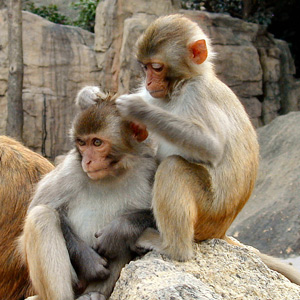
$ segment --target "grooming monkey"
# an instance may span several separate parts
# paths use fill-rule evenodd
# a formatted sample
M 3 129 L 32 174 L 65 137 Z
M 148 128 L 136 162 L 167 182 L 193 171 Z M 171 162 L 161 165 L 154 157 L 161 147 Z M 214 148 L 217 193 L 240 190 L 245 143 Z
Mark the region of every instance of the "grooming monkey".
M 157 250 L 176 260 L 185 261 L 192 257 L 192 242 L 215 238 L 225 239 L 232 244 L 237 244 L 226 236 L 226 231 L 249 198 L 254 187 L 258 166 L 259 148 L 255 131 L 243 106 L 231 89 L 217 78 L 212 62 L 214 54 L 209 39 L 196 23 L 180 15 L 172 15 L 159 18 L 151 24 L 137 42 L 137 59 L 145 71 L 145 82 L 138 93 L 119 97 L 116 102 L 121 115 L 129 120 L 144 124 L 156 138 L 158 144 L 157 157 L 160 163 L 155 176 L 152 207 L 159 232 L 147 229 L 138 242 L 139 246 Z M 299 274 L 292 268 L 271 257 L 258 253 L 263 260 L 269 267 L 282 273 L 292 281 L 300 284 Z M 84 94 L 88 95 L 88 87 Z
M 0 224 L 0 299 L 11 300 L 19 300 L 34 294 L 30 282 L 27 268 L 23 265 L 19 256 L 16 250 L 16 240 L 21 232 L 23 223 L 30 200 L 34 184 L 38 182 L 43 175 L 51 171 L 54 167 L 49 161 L 11 138 L 4 136 L 0 136 L 0 201 L 1 205 Z
M 23 235 L 19 241 L 27 262 L 33 286 L 38 295 L 32 299 L 51 300 L 73 299 L 88 300 L 102 300 L 109 296 L 123 266 L 132 259 L 136 240 L 146 227 L 153 226 L 153 217 L 150 210 L 152 182 L 156 166 L 152 148 L 143 141 L 147 136 L 146 128 L 121 119 L 113 98 L 99 100 L 93 105 L 82 111 L 74 121 L 71 133 L 75 146 L 67 155 L 61 164 L 39 182 L 26 218 Z M 79 94 L 76 102 L 83 108 L 85 107 Z M 111 258 L 108 264 L 101 254 Z M 103 245 L 105 250 L 112 248 L 108 253 L 101 250 Z M 106 236 L 113 237 L 112 240 L 106 240 Z

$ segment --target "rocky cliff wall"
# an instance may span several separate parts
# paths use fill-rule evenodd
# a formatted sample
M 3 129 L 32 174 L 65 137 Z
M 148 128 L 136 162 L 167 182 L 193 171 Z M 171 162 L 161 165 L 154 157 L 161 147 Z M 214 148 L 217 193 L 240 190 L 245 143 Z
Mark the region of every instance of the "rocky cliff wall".
M 215 50 L 218 54 L 216 58 L 216 69 L 218 76 L 230 86 L 240 98 L 256 127 L 268 123 L 280 114 L 298 109 L 298 98 L 300 94 L 300 86 L 293 77 L 295 69 L 287 43 L 275 39 L 261 26 L 244 22 L 226 15 L 201 12 L 180 10 L 179 1 L 166 0 L 162 2 L 158 0 L 151 1 L 117 0 L 104 0 L 98 5 L 96 20 L 95 35 L 78 28 L 54 24 L 40 17 L 23 11 L 23 28 L 24 60 L 25 68 L 23 94 L 25 117 L 24 139 L 26 146 L 53 159 L 57 155 L 65 152 L 71 147 L 66 137 L 72 119 L 75 113 L 73 101 L 77 91 L 84 85 L 100 85 L 105 89 L 126 93 L 135 89 L 141 81 L 141 70 L 134 57 L 134 44 L 138 37 L 151 21 L 161 15 L 180 12 L 197 22 L 212 39 Z M 6 10 L 0 10 L 0 134 L 5 134 L 6 118 L 6 96 L 8 71 L 7 48 L 7 29 Z
M 93 34 L 79 28 L 55 24 L 28 12 L 23 12 L 23 36 L 24 70 L 23 98 L 24 104 L 24 140 L 26 145 L 48 157 L 53 158 L 57 155 L 69 150 L 70 146 L 67 136 L 70 125 L 75 113 L 74 98 L 78 90 L 88 84 L 99 84 L 99 70 L 96 63 L 95 54 L 93 50 L 94 40 Z M 6 97 L 8 72 L 7 45 L 8 38 L 7 33 L 7 21 L 6 10 L 0 10 L 0 17 L 0 134 L 5 134 L 7 108 Z

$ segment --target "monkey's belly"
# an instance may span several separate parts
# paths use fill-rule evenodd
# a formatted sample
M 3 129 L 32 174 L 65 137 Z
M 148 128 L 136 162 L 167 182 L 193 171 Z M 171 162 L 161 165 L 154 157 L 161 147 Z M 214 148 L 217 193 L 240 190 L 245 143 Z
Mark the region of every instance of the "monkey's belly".
M 85 198 L 81 198 L 79 194 L 77 199 L 72 201 L 69 206 L 68 215 L 70 221 L 73 229 L 78 236 L 91 246 L 94 246 L 96 242 L 95 233 L 101 229 L 107 224 L 117 215 L 119 211 L 123 209 L 122 201 L 117 201 L 120 199 L 114 198 L 108 199 L 106 197 L 105 201 L 101 201 L 101 194 L 91 196 L 81 195 Z M 85 199 L 85 201 L 81 200 Z

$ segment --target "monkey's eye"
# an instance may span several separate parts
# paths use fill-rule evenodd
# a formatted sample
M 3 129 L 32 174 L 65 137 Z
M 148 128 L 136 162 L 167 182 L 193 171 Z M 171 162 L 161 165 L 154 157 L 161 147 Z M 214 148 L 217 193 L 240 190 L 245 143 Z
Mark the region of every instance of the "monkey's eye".
M 78 138 L 77 140 L 76 138 L 76 143 L 80 146 L 84 146 L 86 143 L 82 140 Z
M 161 72 L 162 71 L 164 66 L 162 65 L 164 64 L 156 63 L 152 63 L 151 66 L 154 70 L 154 71 L 159 72 Z
M 93 145 L 97 147 L 98 147 L 102 145 L 103 141 L 100 139 L 95 138 L 94 140 L 93 138 Z

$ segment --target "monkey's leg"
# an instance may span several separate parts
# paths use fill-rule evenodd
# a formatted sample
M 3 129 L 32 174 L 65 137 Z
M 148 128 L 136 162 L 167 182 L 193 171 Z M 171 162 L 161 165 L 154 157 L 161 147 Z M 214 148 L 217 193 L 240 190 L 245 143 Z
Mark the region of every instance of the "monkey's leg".
M 22 246 L 24 250 L 29 269 L 30 276 L 35 290 L 41 300 L 74 300 L 72 281 L 76 281 L 76 275 L 72 267 L 60 226 L 59 214 L 54 210 L 44 205 L 40 205 L 33 208 L 29 213 L 26 219 L 24 229 L 23 242 Z
M 210 196 L 210 177 L 208 171 L 203 166 L 190 163 L 179 156 L 170 156 L 161 163 L 156 174 L 153 193 L 153 209 L 158 228 L 161 234 L 162 242 L 162 252 L 177 260 L 182 261 L 188 260 L 193 256 L 192 243 L 194 239 L 194 230 L 196 222 L 199 217 L 199 206 L 207 204 L 207 200 Z

